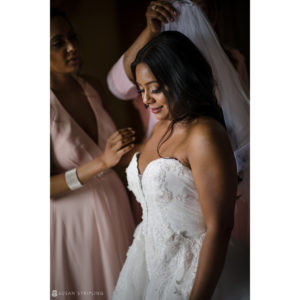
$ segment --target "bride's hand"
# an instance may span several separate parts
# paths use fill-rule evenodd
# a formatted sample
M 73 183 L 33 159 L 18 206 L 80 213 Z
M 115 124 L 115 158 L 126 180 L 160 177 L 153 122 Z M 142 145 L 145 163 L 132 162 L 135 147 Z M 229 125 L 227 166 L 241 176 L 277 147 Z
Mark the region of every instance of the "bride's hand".
M 107 169 L 113 167 L 118 164 L 123 155 L 130 151 L 134 146 L 133 142 L 135 139 L 134 134 L 136 133 L 130 128 L 125 128 L 117 131 L 110 136 L 107 141 L 104 153 L 102 155 L 101 159 Z
M 148 7 L 146 12 L 147 26 L 146 28 L 153 34 L 156 35 L 160 33 L 162 24 L 165 23 L 172 22 L 176 19 L 174 19 L 178 14 L 175 8 L 167 1 L 151 1 Z

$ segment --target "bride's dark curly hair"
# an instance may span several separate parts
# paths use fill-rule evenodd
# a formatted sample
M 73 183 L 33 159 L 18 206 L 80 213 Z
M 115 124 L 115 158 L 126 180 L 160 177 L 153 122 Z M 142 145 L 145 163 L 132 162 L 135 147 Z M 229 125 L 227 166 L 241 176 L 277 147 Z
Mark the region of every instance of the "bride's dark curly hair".
M 167 31 L 160 34 L 145 45 L 138 53 L 134 61 L 131 65 L 131 70 L 136 84 L 136 66 L 140 63 L 145 63 L 150 69 L 158 82 L 159 86 L 166 98 L 170 113 L 172 117 L 172 121 L 168 129 L 159 142 L 157 149 L 159 155 L 159 147 L 173 134 L 174 125 L 178 122 L 189 122 L 193 120 L 204 116 L 213 118 L 225 127 L 222 110 L 218 104 L 215 94 L 215 82 L 213 76 L 211 67 L 197 47 L 184 35 L 176 31 Z

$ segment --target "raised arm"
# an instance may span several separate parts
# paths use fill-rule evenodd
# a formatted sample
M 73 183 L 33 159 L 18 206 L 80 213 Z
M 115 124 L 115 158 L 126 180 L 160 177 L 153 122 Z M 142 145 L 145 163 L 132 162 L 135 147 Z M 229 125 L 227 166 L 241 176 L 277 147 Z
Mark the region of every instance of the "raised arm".
M 118 164 L 123 155 L 130 151 L 134 146 L 132 143 L 134 140 L 134 132 L 130 129 L 125 128 L 117 131 L 110 136 L 107 141 L 105 150 L 103 154 L 88 162 L 76 168 L 76 171 L 78 179 L 81 184 L 85 184 L 89 180 L 101 172 L 113 167 Z M 51 176 L 50 185 L 50 195 L 52 199 L 58 196 L 71 191 L 69 187 L 66 182 L 65 173 L 60 174 Z
M 199 299 L 204 300 L 210 300 L 218 280 L 224 264 L 229 240 L 233 226 L 235 197 L 236 197 L 237 181 L 236 167 L 233 152 L 229 140 L 225 131 L 222 126 L 213 121 L 209 121 L 194 128 L 192 132 L 188 150 L 188 156 L 199 197 L 200 204 L 202 209 L 206 224 L 207 230 L 203 243 L 198 263 L 198 267 L 194 284 L 191 294 L 190 299 L 195 300 Z
M 130 67 L 136 56 L 138 51 L 148 42 L 154 37 L 160 33 L 162 24 L 174 21 L 174 18 L 177 14 L 176 10 L 169 2 L 165 1 L 151 1 L 147 9 L 146 14 L 147 24 L 145 29 L 141 33 L 135 41 L 124 54 L 114 66 L 113 66 L 108 75 L 107 80 L 110 91 L 117 97 L 123 99 L 130 99 L 135 98 L 138 94 L 132 81 L 133 79 Z

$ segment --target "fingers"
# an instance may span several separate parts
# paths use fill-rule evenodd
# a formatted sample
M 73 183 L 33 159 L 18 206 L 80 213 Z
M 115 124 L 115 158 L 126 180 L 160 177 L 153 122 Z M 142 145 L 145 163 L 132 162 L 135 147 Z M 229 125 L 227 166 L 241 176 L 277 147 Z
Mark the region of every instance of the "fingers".
M 133 137 L 135 133 L 131 132 L 123 131 L 125 132 L 120 133 L 114 137 L 111 141 L 112 144 L 116 144 L 118 141 L 122 141 L 123 143 L 129 138 Z
M 175 7 L 168 1 L 151 1 L 148 7 L 152 8 L 154 6 L 158 6 L 165 9 L 165 10 L 169 11 L 170 14 L 175 16 L 177 15 L 177 11 Z M 154 9 L 155 11 L 155 8 Z
M 130 144 L 132 145 L 129 145 L 121 149 L 117 152 L 121 157 L 128 152 L 133 149 L 135 145 L 134 144 Z
M 117 140 L 118 140 L 123 137 L 126 137 L 131 135 L 131 136 L 135 134 L 135 131 L 131 128 L 123 128 L 118 130 L 109 137 L 108 141 L 113 142 L 113 143 Z
M 111 136 L 110 144 L 110 148 L 114 150 L 114 151 L 118 151 L 121 148 L 131 143 L 135 140 L 135 135 L 134 137 L 135 132 L 131 129 L 126 128 L 124 129 L 117 130 L 119 131 Z
M 125 132 L 136 132 L 130 127 L 126 128 L 119 129 L 110 136 L 112 137 L 117 135 L 117 134 L 121 133 L 121 134 Z
M 157 4 L 154 4 L 155 6 L 150 7 L 157 13 L 161 14 L 167 21 L 172 22 L 174 21 L 174 17 L 176 16 L 176 12 L 175 8 L 168 2 L 165 2 L 157 1 Z
M 162 23 L 168 23 L 168 19 L 166 17 L 155 10 L 152 10 L 151 7 L 147 13 L 146 12 L 146 17 L 149 19 L 154 19 L 158 20 Z
M 122 134 L 126 132 L 134 132 L 132 133 L 136 132 L 130 127 L 126 128 L 123 128 L 118 130 L 111 135 L 110 138 L 114 138 L 115 137 L 119 134 Z
M 148 7 L 147 11 L 148 17 L 157 19 L 165 23 L 174 21 L 174 17 L 178 14 L 175 8 L 167 1 L 152 1 Z
M 119 135 L 119 131 L 117 131 L 113 133 L 107 140 L 107 142 L 109 142 L 113 140 Z
M 121 149 L 125 146 L 134 142 L 135 138 L 134 136 L 132 136 L 122 139 L 118 140 L 112 145 L 112 149 L 115 151 L 117 151 Z

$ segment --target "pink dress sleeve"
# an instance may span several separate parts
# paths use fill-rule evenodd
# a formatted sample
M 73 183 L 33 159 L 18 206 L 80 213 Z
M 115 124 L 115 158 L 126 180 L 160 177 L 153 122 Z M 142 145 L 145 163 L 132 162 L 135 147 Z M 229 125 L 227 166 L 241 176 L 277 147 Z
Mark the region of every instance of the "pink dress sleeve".
M 138 96 L 137 90 L 135 84 L 129 80 L 125 71 L 123 62 L 124 54 L 120 57 L 120 58 L 113 66 L 109 72 L 107 77 L 107 81 L 108 87 L 112 94 L 118 98 L 122 99 L 123 100 L 130 100 Z

